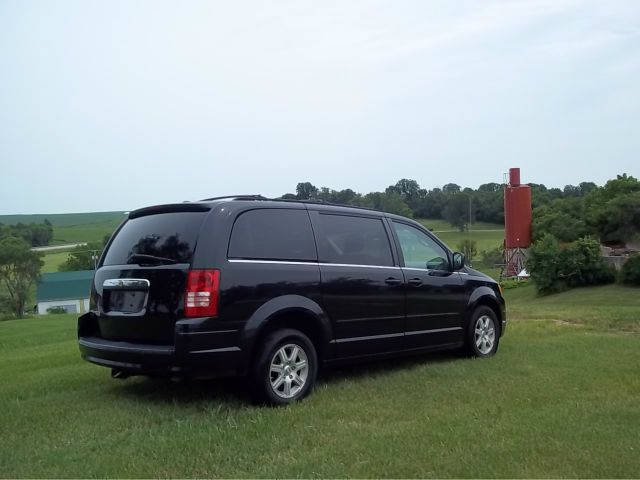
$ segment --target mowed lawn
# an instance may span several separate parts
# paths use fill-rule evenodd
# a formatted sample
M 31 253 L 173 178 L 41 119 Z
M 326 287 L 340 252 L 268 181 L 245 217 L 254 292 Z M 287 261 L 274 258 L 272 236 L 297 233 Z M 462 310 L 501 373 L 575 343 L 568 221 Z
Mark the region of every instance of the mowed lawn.
M 5 477 L 418 477 L 637 477 L 640 471 L 640 337 L 628 323 L 640 315 L 639 290 L 610 287 L 574 291 L 540 300 L 534 297 L 530 286 L 506 292 L 514 318 L 496 356 L 485 360 L 464 359 L 452 354 L 429 355 L 325 372 L 314 394 L 303 402 L 287 408 L 264 408 L 250 405 L 235 381 L 176 383 L 135 378 L 124 381 L 110 380 L 108 370 L 81 362 L 75 341 L 75 317 L 65 316 L 0 322 L 0 476 Z M 591 314 L 603 300 L 611 304 L 597 315 L 610 317 L 608 323 L 595 319 Z
M 500 224 L 495 224 L 483 222 L 479 222 L 472 224 L 471 229 L 467 231 L 461 232 L 457 230 L 447 222 L 441 219 L 419 219 L 418 221 L 427 227 L 433 230 L 434 234 L 453 250 L 457 250 L 457 245 L 464 239 L 474 240 L 476 243 L 479 258 L 482 251 L 489 250 L 502 246 L 504 235 L 504 226 Z

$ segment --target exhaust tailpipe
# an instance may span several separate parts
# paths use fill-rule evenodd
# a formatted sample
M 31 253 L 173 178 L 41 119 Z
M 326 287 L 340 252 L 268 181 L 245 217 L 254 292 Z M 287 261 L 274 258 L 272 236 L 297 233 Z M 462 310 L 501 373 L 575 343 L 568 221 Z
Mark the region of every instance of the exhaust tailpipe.
M 112 369 L 111 372 L 111 377 L 115 379 L 122 379 L 122 380 L 126 379 L 130 376 L 128 372 L 118 369 Z

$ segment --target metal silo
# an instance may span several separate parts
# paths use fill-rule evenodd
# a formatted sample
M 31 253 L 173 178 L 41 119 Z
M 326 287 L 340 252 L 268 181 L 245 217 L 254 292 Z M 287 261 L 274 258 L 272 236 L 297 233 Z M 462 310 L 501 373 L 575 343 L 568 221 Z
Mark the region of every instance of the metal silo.
M 505 267 L 504 276 L 510 277 L 517 275 L 523 270 L 527 254 L 531 241 L 532 208 L 531 203 L 531 189 L 529 185 L 521 185 L 520 180 L 520 168 L 510 168 L 508 182 L 504 188 L 505 235 L 504 245 Z

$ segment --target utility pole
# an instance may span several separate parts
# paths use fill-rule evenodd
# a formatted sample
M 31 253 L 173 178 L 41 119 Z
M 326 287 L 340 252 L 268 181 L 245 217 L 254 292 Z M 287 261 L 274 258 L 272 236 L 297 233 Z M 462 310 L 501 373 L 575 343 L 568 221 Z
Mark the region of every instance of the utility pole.
M 471 230 L 472 222 L 472 197 L 469 193 L 469 226 L 468 230 Z
M 92 261 L 93 259 L 94 265 L 94 270 L 97 270 L 98 252 L 98 250 L 90 250 Z

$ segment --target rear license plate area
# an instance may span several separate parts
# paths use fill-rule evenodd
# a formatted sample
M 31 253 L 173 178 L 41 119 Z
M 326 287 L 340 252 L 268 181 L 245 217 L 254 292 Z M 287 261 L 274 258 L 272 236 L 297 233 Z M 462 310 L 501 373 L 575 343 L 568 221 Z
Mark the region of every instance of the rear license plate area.
M 113 290 L 109 292 L 108 305 L 107 311 L 115 313 L 140 313 L 145 307 L 147 292 L 141 291 L 119 290 Z

